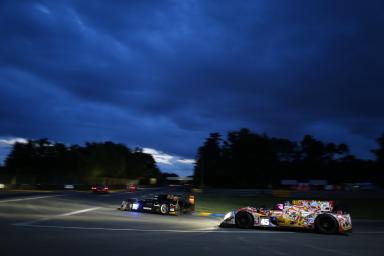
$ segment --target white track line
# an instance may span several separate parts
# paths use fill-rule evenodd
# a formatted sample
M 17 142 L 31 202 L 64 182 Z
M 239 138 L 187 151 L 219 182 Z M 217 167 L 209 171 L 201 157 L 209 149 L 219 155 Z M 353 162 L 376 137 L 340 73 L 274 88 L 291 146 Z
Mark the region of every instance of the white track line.
M 51 196 L 47 196 L 31 197 L 27 197 L 14 199 L 0 200 L 0 203 L 17 202 L 20 201 L 33 200 L 49 198 L 63 196 L 65 195 L 49 195 Z
M 176 230 L 168 229 L 146 229 L 124 228 L 116 228 L 94 227 L 71 226 L 44 225 L 24 224 L 20 223 L 21 224 L 12 224 L 14 225 L 27 227 L 48 228 L 64 229 L 87 230 L 93 230 L 116 231 L 123 231 L 146 232 L 157 232 L 180 233 L 227 233 L 232 234 L 236 233 L 247 234 L 261 234 L 259 233 L 268 234 L 291 234 L 294 232 L 274 231 L 260 231 L 256 232 L 246 231 L 237 231 L 221 230 L 213 229 L 209 230 L 205 229 L 201 230 L 180 230 L 174 229 Z
M 52 218 L 48 218 L 35 221 L 20 223 L 12 224 L 18 226 L 30 227 L 39 228 L 48 228 L 63 229 L 86 230 L 93 230 L 116 231 L 123 231 L 146 232 L 152 232 L 185 233 L 212 233 L 235 234 L 295 234 L 293 233 L 299 234 L 299 232 L 289 231 L 275 231 L 269 230 L 265 231 L 261 230 L 246 231 L 236 230 L 224 230 L 210 229 L 184 230 L 150 229 L 146 229 L 124 228 L 117 228 L 95 227 L 69 226 L 47 225 L 38 225 L 32 224 L 41 221 L 50 219 Z M 368 232 L 353 232 L 353 234 L 383 234 L 384 232 L 376 231 Z M 83 210 L 81 211 L 75 212 L 59 215 L 61 216 L 66 216 L 80 213 L 92 210 L 95 208 L 90 209 Z M 60 217 L 58 215 L 55 217 Z
M 51 219 L 63 217 L 79 214 L 87 212 L 96 210 L 102 207 L 92 207 L 94 208 L 90 208 L 82 210 L 74 211 L 67 213 L 60 214 L 45 218 L 34 220 L 26 222 L 16 223 L 12 225 L 21 226 L 26 226 L 39 222 L 46 221 Z

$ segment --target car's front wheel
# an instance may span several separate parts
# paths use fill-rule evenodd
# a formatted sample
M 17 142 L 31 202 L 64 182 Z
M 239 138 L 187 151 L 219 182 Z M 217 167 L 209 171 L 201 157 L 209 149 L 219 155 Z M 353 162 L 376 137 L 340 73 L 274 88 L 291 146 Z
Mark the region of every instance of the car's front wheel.
M 322 214 L 318 216 L 315 221 L 316 229 L 318 232 L 326 234 L 332 234 L 337 232 L 339 226 L 337 221 L 333 216 L 326 214 Z
M 236 226 L 240 228 L 249 228 L 253 227 L 254 221 L 253 216 L 247 212 L 241 211 L 237 213 L 235 217 Z
M 167 204 L 162 204 L 160 207 L 160 212 L 163 214 L 168 214 L 169 210 L 169 208 Z

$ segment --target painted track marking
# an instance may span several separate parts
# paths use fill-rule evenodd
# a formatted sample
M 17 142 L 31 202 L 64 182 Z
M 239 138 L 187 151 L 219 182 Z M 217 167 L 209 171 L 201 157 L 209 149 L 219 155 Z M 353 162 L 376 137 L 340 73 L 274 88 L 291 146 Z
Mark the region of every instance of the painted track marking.
M 65 195 L 51 195 L 49 196 L 44 196 L 32 197 L 28 197 L 13 199 L 0 200 L 0 204 L 1 203 L 15 202 L 22 201 L 33 200 L 49 198 L 64 196 Z
M 227 230 L 207 229 L 189 230 L 167 229 L 146 229 L 124 228 L 117 228 L 95 227 L 69 226 L 45 225 L 36 225 L 32 223 L 25 223 L 12 224 L 18 226 L 44 228 L 68 229 L 83 230 L 93 230 L 116 231 L 124 231 L 147 232 L 156 232 L 179 233 L 212 233 L 235 234 L 239 233 L 244 234 L 261 234 L 259 233 L 268 234 L 291 234 L 295 232 L 273 231 L 260 231 L 256 232 L 250 231 L 231 231 Z
M 91 208 L 75 211 L 70 212 L 56 215 L 50 217 L 44 218 L 39 219 L 25 222 L 17 223 L 16 223 L 12 225 L 21 226 L 28 226 L 35 223 L 49 220 L 57 218 L 69 216 L 79 214 L 96 210 L 102 207 L 94 207 L 92 208 Z

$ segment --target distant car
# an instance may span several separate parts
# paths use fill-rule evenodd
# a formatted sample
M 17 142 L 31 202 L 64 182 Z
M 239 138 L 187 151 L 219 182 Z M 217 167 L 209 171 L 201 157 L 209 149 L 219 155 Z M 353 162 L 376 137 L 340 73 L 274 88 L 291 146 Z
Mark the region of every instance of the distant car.
M 194 211 L 195 201 L 194 196 L 192 195 L 185 196 L 181 195 L 160 194 L 153 197 L 154 198 L 140 199 L 132 198 L 124 200 L 118 210 L 127 211 L 132 211 L 149 212 L 165 214 L 178 215 L 182 213 L 185 213 Z
M 302 200 L 293 200 L 283 203 L 279 203 L 273 209 L 246 207 L 234 210 L 226 214 L 220 226 L 221 227 L 235 226 L 241 228 L 263 227 L 272 228 L 295 228 L 313 230 L 318 232 L 327 234 L 352 232 L 352 224 L 350 214 L 346 213 L 341 210 L 334 211 L 335 205 L 334 201 Z
M 94 193 L 108 193 L 109 191 L 109 187 L 106 185 L 95 185 L 91 187 L 91 191 Z
M 129 185 L 128 186 L 128 192 L 136 192 L 137 190 L 138 189 L 136 184 L 131 184 Z

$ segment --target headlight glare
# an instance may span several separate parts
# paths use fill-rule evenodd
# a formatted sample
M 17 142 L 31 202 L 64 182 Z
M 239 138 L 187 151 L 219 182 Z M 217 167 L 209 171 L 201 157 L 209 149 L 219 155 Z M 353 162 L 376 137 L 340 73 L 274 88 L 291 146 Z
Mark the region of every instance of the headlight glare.
M 233 212 L 231 212 L 233 211 L 229 212 L 224 216 L 224 220 L 231 218 L 233 216 Z

